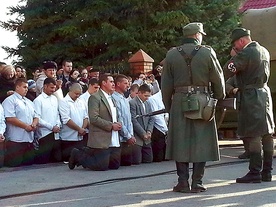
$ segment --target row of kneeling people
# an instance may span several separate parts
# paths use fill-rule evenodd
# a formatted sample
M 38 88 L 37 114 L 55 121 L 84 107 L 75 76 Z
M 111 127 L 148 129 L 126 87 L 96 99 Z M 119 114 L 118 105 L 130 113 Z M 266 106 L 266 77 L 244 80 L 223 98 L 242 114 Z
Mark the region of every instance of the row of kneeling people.
M 102 74 L 98 81 L 89 85 L 91 89 L 82 94 L 82 86 L 77 83 L 72 85 L 64 98 L 59 99 L 55 96 L 56 90 L 56 81 L 51 78 L 45 78 L 43 85 L 43 92 L 32 101 L 26 98 L 28 87 L 27 80 L 19 77 L 15 82 L 15 91 L 2 102 L 1 108 L 1 125 L 0 136 L 1 156 L 5 166 L 13 167 L 25 165 L 64 161 L 69 163 L 69 168 L 73 169 L 77 164 L 93 170 L 117 169 L 121 165 L 127 166 L 133 164 L 139 164 L 143 162 L 161 161 L 165 159 L 166 135 L 168 130 L 164 114 L 153 116 L 144 116 L 149 113 L 164 108 L 160 91 L 152 96 L 150 86 L 146 84 L 139 86 L 137 96 L 130 100 L 124 97 L 124 93 L 129 89 L 128 78 L 122 74 L 114 77 L 109 74 Z

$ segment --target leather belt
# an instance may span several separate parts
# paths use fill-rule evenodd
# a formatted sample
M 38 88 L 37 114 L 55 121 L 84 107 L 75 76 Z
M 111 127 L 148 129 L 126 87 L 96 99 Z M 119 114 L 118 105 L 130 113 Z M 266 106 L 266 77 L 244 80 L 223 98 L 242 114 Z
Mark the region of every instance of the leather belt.
M 206 86 L 179 86 L 181 87 L 177 87 L 173 90 L 175 90 L 175 93 L 193 93 L 200 92 L 204 93 L 204 92 L 208 93 L 208 87 Z

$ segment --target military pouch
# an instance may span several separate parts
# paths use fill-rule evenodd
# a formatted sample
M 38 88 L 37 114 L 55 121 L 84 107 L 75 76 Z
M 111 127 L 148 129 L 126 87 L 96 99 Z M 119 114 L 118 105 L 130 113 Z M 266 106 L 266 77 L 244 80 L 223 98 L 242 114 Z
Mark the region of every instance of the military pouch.
M 182 110 L 183 112 L 198 111 L 199 109 L 199 103 L 197 97 L 190 95 L 182 97 Z
M 216 106 L 218 101 L 217 99 L 211 98 L 210 98 L 206 106 L 204 107 L 203 112 L 203 118 L 205 121 L 209 121 L 213 120 L 213 119 L 215 115 Z
M 185 117 L 189 119 L 203 119 L 203 110 L 204 108 L 207 104 L 209 99 L 207 94 L 203 93 L 197 93 L 186 96 L 185 95 L 182 99 L 182 112 L 183 112 Z

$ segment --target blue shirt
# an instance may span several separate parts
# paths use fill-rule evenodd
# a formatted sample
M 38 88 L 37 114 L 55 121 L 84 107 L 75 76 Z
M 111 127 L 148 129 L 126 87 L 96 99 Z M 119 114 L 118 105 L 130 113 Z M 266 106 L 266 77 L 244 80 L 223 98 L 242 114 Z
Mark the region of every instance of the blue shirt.
M 131 119 L 130 107 L 129 102 L 124 96 L 124 95 L 119 93 L 115 91 L 112 95 L 112 96 L 116 102 L 116 105 L 118 110 L 118 114 L 122 123 L 122 129 L 119 131 L 120 139 L 121 142 L 125 142 L 132 137 L 133 137 L 133 125 Z

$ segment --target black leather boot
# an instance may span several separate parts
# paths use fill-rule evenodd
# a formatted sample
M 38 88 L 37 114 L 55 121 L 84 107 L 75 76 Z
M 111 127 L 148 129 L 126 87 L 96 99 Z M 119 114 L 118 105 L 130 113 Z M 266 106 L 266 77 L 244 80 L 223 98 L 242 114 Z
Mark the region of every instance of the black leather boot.
M 238 183 L 260 183 L 261 181 L 261 177 L 260 173 L 256 173 L 248 172 L 246 175 L 240 178 L 237 178 L 236 181 Z
M 260 174 L 262 163 L 262 158 L 261 153 L 250 153 L 249 169 L 250 171 L 244 176 L 240 178 L 237 178 L 236 181 L 238 183 L 260 183 L 261 181 L 261 174 Z
M 176 162 L 177 174 L 179 176 L 178 180 L 178 184 L 172 188 L 174 192 L 189 193 L 190 191 L 190 186 L 188 181 L 189 177 L 189 163 L 183 162 Z
M 272 181 L 272 177 L 271 170 L 273 169 L 272 167 L 273 157 L 273 153 L 275 152 L 271 151 L 264 151 L 263 156 L 263 168 L 261 173 L 262 181 L 268 182 Z
M 193 167 L 192 182 L 191 191 L 192 193 L 196 193 L 203 192 L 207 190 L 207 188 L 203 185 L 202 180 L 204 174 L 206 162 L 196 162 L 198 163 L 193 163 Z

